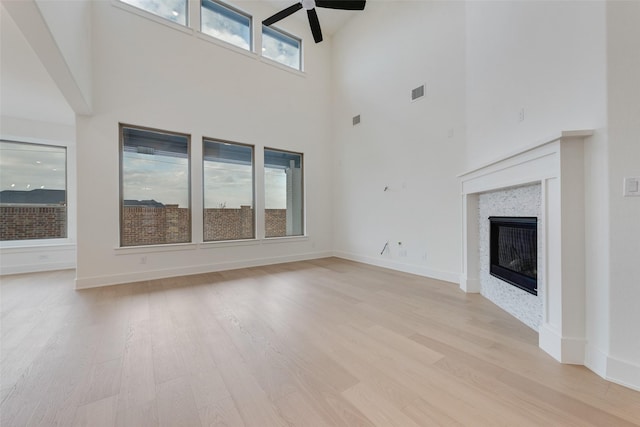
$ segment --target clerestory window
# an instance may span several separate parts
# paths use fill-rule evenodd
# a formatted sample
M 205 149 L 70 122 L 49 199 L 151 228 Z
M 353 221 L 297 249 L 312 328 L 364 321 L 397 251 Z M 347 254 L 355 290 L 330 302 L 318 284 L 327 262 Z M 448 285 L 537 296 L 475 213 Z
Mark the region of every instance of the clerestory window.
M 217 1 L 209 0 L 202 0 L 201 5 L 201 32 L 226 42 L 243 49 L 250 51 L 252 50 L 252 17 L 230 6 Z
M 188 25 L 188 0 L 119 0 L 125 3 L 148 12 L 178 24 L 186 26 Z
M 262 26 L 262 55 L 265 57 L 297 70 L 302 70 L 301 53 L 301 40 L 283 31 L 270 26 Z

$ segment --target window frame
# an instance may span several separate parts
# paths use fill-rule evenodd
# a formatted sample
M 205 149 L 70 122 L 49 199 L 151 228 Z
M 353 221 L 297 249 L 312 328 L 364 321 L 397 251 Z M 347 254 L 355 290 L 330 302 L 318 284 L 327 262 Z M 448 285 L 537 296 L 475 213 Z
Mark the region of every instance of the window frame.
M 206 244 L 218 243 L 241 242 L 257 241 L 257 224 L 258 220 L 257 213 L 257 206 L 256 201 L 257 197 L 256 178 L 256 149 L 255 145 L 220 139 L 203 136 L 202 141 L 202 198 L 202 242 Z M 205 223 L 206 219 L 205 214 L 206 207 L 205 200 L 205 178 L 204 165 L 206 160 L 205 157 L 205 144 L 207 141 L 226 144 L 234 145 L 251 148 L 252 197 L 253 221 L 253 237 L 249 238 L 214 240 L 205 240 Z
M 199 19 L 200 21 L 197 30 L 200 34 L 238 49 L 251 53 L 255 52 L 254 22 L 253 15 L 227 3 L 217 0 L 199 0 L 200 8 Z M 249 45 L 248 49 L 238 46 L 223 39 L 219 38 L 207 33 L 203 29 L 203 16 L 202 9 L 205 8 L 204 2 L 213 3 L 230 12 L 248 18 L 249 22 L 248 24 L 249 34 Z
M 111 0 L 120 6 L 124 5 L 124 8 L 130 8 L 137 13 L 143 13 L 160 20 L 165 24 L 170 23 L 168 24 L 179 26 L 180 28 L 184 28 L 188 29 L 191 28 L 190 17 L 191 12 L 190 7 L 190 0 L 184 0 L 185 6 L 185 24 L 170 19 L 166 17 L 153 12 L 130 3 L 124 0 Z
M 15 139 L 4 138 L 0 137 L 0 142 L 4 142 L 18 144 L 56 148 L 64 150 L 64 158 L 65 206 L 65 237 L 58 237 L 31 239 L 0 240 L 0 247 L 4 248 L 32 246 L 47 246 L 65 244 L 73 242 L 71 223 L 72 217 L 70 207 L 70 193 L 69 189 L 70 185 L 69 174 L 69 160 L 70 148 L 68 144 L 49 142 L 51 143 L 36 141 L 38 142 Z
M 278 27 L 274 26 L 267 26 L 261 25 L 261 40 L 260 53 L 261 57 L 292 70 L 303 72 L 303 39 L 292 34 Z M 294 40 L 298 42 L 298 66 L 297 68 L 281 62 L 277 60 L 264 55 L 263 47 L 264 41 L 265 29 L 274 33 L 279 36 L 282 42 L 286 43 L 286 39 L 290 39 Z
M 277 239 L 291 239 L 307 237 L 306 197 L 305 184 L 305 156 L 303 152 L 298 152 L 290 150 L 274 148 L 266 146 L 263 149 L 263 193 L 262 195 L 265 202 L 264 206 L 262 206 L 262 219 L 264 227 L 264 237 L 265 241 Z M 264 162 L 267 150 L 291 154 L 300 156 L 301 182 L 300 181 L 301 201 L 301 234 L 278 236 L 266 236 L 266 179 L 265 180 L 267 165 L 266 167 L 266 162 Z
M 164 246 L 187 245 L 193 243 L 193 221 L 192 216 L 193 212 L 192 205 L 192 192 L 191 141 L 191 135 L 186 133 L 170 131 L 162 129 L 154 128 L 123 123 L 119 123 L 119 142 L 118 146 L 119 152 L 119 242 L 118 248 L 146 248 L 156 246 Z M 188 215 L 189 241 L 185 242 L 150 244 L 123 245 L 124 203 L 123 157 L 124 155 L 124 128 L 129 128 L 144 131 L 160 133 L 171 135 L 182 136 L 187 138 L 187 181 L 188 207 L 189 213 Z

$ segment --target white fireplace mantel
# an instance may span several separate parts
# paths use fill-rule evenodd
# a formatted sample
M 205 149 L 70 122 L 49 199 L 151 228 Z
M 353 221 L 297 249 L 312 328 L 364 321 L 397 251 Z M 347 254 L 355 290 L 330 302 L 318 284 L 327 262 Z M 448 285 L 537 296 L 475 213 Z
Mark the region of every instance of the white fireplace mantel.
M 466 292 L 480 292 L 478 201 L 478 193 L 540 182 L 542 190 L 543 253 L 540 258 L 544 263 L 544 279 L 542 324 L 539 329 L 539 346 L 562 363 L 584 364 L 585 354 L 585 325 L 584 194 L 584 166 L 583 141 L 594 134 L 592 130 L 562 131 L 543 141 L 529 146 L 459 176 L 461 182 L 463 231 L 463 271 L 460 281 L 460 288 Z

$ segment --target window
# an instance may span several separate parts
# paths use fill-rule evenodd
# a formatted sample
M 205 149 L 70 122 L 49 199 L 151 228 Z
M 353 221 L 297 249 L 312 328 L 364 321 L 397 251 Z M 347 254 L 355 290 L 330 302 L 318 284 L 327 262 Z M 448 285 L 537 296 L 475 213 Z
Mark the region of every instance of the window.
M 299 236 L 304 234 L 303 222 L 304 218 L 303 195 L 303 176 L 302 172 L 303 162 L 303 154 L 269 149 L 264 149 L 265 183 L 265 237 Z
M 301 70 L 301 57 L 300 52 L 301 40 L 294 37 L 272 27 L 262 26 L 262 55 L 267 58 L 271 59 L 294 69 Z
M 186 26 L 187 24 L 187 0 L 119 0 L 123 2 L 171 21 Z
M 255 237 L 254 188 L 253 147 L 239 144 L 205 139 L 203 143 L 204 234 L 204 241 L 251 239 Z
M 251 22 L 252 17 L 228 6 L 212 0 L 202 0 L 201 7 L 201 32 L 246 50 L 252 51 Z
M 121 246 L 132 246 L 191 242 L 191 233 L 189 151 L 189 135 L 120 125 L 121 143 L 121 166 Z
M 66 160 L 66 148 L 62 147 L 6 141 L 0 141 L 0 241 L 67 238 Z

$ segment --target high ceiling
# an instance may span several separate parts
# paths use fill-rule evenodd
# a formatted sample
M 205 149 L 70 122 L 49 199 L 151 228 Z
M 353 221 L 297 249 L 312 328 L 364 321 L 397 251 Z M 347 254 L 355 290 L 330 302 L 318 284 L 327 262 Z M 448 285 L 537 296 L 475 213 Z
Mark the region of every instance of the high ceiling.
M 57 123 L 74 124 L 75 116 L 62 94 L 9 14 L 4 7 L 0 6 L 1 31 L 0 82 L 0 111 L 3 116 L 14 117 Z
M 0 91 L 0 112 L 3 116 L 24 118 L 57 123 L 73 124 L 76 116 L 45 68 L 5 8 L 0 5 L 1 30 Z M 318 8 L 317 11 L 323 32 L 327 36 L 334 34 L 342 27 L 358 12 Z M 263 0 L 273 7 L 274 13 L 293 4 L 296 0 Z M 307 13 L 297 13 L 285 19 L 292 19 L 307 23 Z

